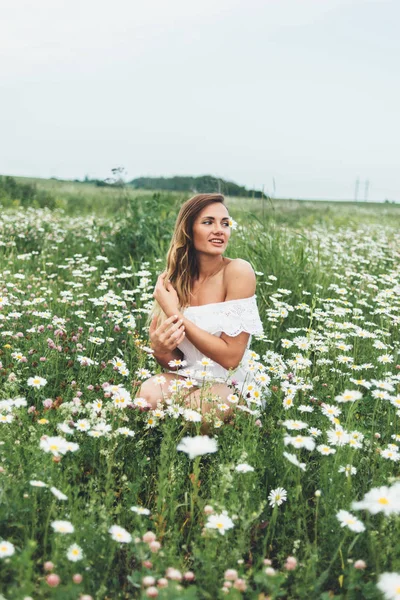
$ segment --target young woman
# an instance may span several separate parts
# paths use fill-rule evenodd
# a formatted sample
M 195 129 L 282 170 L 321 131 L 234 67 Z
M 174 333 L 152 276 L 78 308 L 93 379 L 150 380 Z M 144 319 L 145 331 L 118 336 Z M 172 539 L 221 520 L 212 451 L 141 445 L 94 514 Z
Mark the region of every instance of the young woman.
M 263 332 L 255 298 L 256 280 L 253 269 L 248 262 L 240 258 L 232 259 L 224 256 L 231 234 L 230 217 L 221 194 L 199 194 L 185 202 L 180 209 L 167 257 L 166 271 L 159 276 L 153 294 L 155 299 L 149 333 L 154 356 L 158 363 L 168 371 L 163 374 L 166 382 L 161 385 L 156 382 L 156 375 L 143 383 L 138 394 L 154 408 L 166 397 L 170 395 L 169 387 L 175 379 L 185 380 L 188 376 L 198 384 L 188 390 L 184 401 L 193 408 L 201 406 L 204 414 L 211 406 L 201 404 L 200 397 L 203 378 L 213 384 L 207 395 L 216 393 L 225 403 L 230 395 L 242 392 L 243 384 L 251 380 L 251 374 L 241 362 L 250 345 L 251 335 Z M 185 368 L 178 368 L 182 360 L 186 360 Z M 235 369 L 231 379 L 229 369 Z M 232 380 L 236 387 L 228 387 Z M 203 365 L 210 361 L 211 366 Z

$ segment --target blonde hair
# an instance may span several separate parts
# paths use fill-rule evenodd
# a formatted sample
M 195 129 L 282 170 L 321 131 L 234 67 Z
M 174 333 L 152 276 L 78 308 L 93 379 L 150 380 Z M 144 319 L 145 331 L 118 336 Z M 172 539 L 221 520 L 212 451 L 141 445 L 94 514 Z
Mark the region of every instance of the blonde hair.
M 197 278 L 199 274 L 199 270 L 196 253 L 193 243 L 193 225 L 200 212 L 208 205 L 214 203 L 220 203 L 224 204 L 225 200 L 223 194 L 207 193 L 193 196 L 182 205 L 176 220 L 174 231 L 166 259 L 166 276 L 165 281 L 169 280 L 173 286 L 177 293 L 179 301 L 179 310 L 181 310 L 189 305 L 190 301 L 190 295 L 193 280 Z M 161 325 L 167 317 L 158 302 L 155 299 L 148 318 L 147 324 L 148 326 L 154 316 L 157 316 L 157 328 Z

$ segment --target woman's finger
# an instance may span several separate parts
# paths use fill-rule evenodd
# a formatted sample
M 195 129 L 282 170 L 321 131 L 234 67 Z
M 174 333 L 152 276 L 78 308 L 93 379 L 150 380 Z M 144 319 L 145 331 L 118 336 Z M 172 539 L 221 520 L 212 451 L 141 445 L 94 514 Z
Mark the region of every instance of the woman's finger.
M 158 318 L 157 315 L 154 315 L 151 321 L 149 329 L 149 332 L 154 332 L 156 328 L 157 318 Z
M 179 345 L 185 337 L 185 333 L 186 333 L 184 329 L 180 336 L 176 342 L 177 345 Z
M 178 322 L 171 326 L 167 333 L 169 336 L 173 336 L 175 334 L 177 330 L 181 328 L 181 326 L 184 327 L 182 324 L 183 322 L 184 321 L 180 320 Z
M 160 329 L 164 332 L 170 327 L 173 322 L 177 320 L 177 315 L 173 315 L 164 321 L 164 322 Z
M 180 326 L 179 329 L 174 332 L 171 336 L 172 337 L 175 339 L 180 337 L 182 333 L 183 330 L 184 332 L 184 326 Z

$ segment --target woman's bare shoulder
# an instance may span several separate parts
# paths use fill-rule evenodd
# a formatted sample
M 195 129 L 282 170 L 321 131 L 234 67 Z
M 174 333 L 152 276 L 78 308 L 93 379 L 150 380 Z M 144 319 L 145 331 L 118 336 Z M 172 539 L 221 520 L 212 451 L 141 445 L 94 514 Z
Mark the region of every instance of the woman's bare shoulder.
M 224 273 L 224 284 L 226 295 L 225 299 L 227 300 L 245 298 L 254 295 L 256 287 L 256 276 L 253 268 L 249 262 L 241 258 L 237 258 L 232 260 L 227 266 Z
M 236 275 L 240 276 L 241 274 L 245 275 L 249 275 L 254 274 L 254 270 L 251 264 L 247 260 L 240 258 L 233 259 L 226 259 L 230 261 L 226 266 L 224 274 L 229 276 Z

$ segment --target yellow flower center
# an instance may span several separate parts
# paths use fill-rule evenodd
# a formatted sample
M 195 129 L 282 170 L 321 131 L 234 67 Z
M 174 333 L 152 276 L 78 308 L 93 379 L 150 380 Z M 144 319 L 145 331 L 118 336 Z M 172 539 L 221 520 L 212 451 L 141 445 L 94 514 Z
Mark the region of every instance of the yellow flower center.
M 389 504 L 389 502 L 387 498 L 386 497 L 382 497 L 380 498 L 379 498 L 378 502 L 383 505 L 385 505 Z

